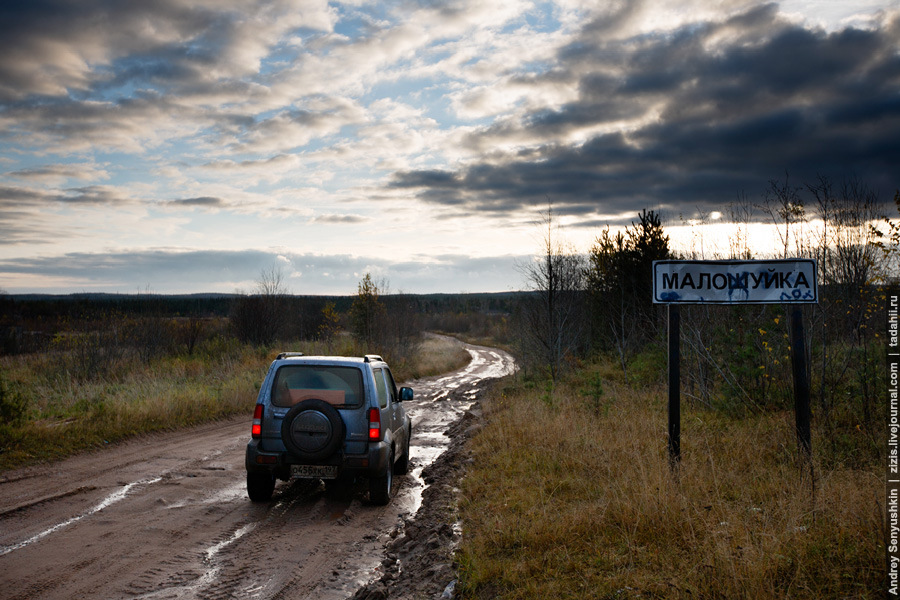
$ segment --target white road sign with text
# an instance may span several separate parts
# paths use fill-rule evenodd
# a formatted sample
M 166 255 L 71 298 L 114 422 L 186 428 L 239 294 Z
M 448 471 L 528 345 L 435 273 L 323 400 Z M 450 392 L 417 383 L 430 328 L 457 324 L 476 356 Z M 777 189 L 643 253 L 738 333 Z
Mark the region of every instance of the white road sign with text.
M 818 290 L 816 261 L 811 259 L 788 259 L 784 260 L 716 261 L 676 260 L 653 261 L 653 303 L 693 303 L 697 304 L 710 303 L 730 304 L 745 303 L 757 304 L 778 303 L 818 303 Z

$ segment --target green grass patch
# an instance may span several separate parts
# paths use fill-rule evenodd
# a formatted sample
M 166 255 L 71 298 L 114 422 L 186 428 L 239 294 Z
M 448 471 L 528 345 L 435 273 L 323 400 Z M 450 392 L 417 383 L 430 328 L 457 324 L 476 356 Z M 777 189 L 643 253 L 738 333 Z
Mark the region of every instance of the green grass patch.
M 882 557 L 883 486 L 877 465 L 861 468 L 824 467 L 815 460 L 813 475 L 798 462 L 790 412 L 766 413 L 740 418 L 697 409 L 682 410 L 682 463 L 677 475 L 670 470 L 666 450 L 665 388 L 596 380 L 597 366 L 569 382 L 555 386 L 549 403 L 546 390 L 513 382 L 498 388 L 484 406 L 487 423 L 472 443 L 474 458 L 462 487 L 463 542 L 459 552 L 460 586 L 463 598 L 694 598 L 877 598 L 885 574 Z

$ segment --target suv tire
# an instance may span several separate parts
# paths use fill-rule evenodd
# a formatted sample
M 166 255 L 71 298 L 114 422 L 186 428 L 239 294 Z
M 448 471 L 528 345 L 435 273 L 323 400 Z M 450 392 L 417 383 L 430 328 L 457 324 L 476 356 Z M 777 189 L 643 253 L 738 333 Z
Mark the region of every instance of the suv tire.
M 343 421 L 335 408 L 321 399 L 307 399 L 292 407 L 285 416 L 282 425 L 282 440 L 290 453 L 308 460 L 322 460 L 334 454 L 340 447 L 344 438 Z
M 392 449 L 388 459 L 388 464 L 384 475 L 370 478 L 369 481 L 369 498 L 372 503 L 378 505 L 386 505 L 390 502 L 391 496 L 394 454 Z
M 407 432 L 404 452 L 399 460 L 395 464 L 393 471 L 399 475 L 405 475 L 409 472 L 410 450 L 411 426 Z
M 272 497 L 275 485 L 275 479 L 270 473 L 247 472 L 247 490 L 250 500 L 256 502 L 268 502 Z

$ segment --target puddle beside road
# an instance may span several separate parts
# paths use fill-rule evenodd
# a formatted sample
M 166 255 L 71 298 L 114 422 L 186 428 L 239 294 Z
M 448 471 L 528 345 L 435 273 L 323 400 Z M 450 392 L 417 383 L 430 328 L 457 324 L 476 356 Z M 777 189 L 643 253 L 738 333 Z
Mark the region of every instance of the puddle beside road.
M 415 496 L 413 514 L 421 504 L 421 497 L 426 485 L 421 479 L 421 471 L 436 460 L 447 448 L 451 440 L 445 433 L 452 423 L 456 422 L 477 400 L 480 384 L 486 380 L 503 377 L 516 372 L 515 362 L 511 355 L 495 349 L 465 345 L 472 358 L 467 366 L 451 375 L 418 380 L 411 383 L 415 393 L 415 401 L 407 403 L 406 408 L 413 422 L 414 428 L 410 452 L 413 466 L 413 491 Z
M 466 345 L 466 349 L 473 357 L 467 367 L 451 375 L 417 380 L 406 384 L 414 389 L 414 401 L 403 403 L 413 423 L 413 433 L 410 450 L 411 466 L 409 474 L 402 479 L 391 505 L 397 515 L 396 527 L 402 527 L 403 522 L 414 517 L 422 505 L 423 493 L 427 486 L 422 477 L 423 470 L 436 461 L 449 447 L 451 440 L 445 432 L 472 407 L 477 398 L 479 384 L 485 380 L 502 377 L 514 372 L 516 368 L 514 359 L 506 353 L 487 348 Z M 384 548 L 398 531 L 385 531 L 375 539 L 361 543 L 348 563 L 362 566 L 351 573 L 347 572 L 325 590 L 318 590 L 323 600 L 344 598 L 383 575 Z

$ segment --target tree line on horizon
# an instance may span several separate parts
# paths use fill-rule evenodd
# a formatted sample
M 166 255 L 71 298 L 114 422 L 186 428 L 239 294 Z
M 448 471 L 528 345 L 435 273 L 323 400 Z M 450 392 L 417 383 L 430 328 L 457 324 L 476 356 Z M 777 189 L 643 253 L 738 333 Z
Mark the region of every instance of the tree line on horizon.
M 70 372 L 79 379 L 101 378 L 120 362 L 134 356 L 146 364 L 161 356 L 184 354 L 190 355 L 210 344 L 222 346 L 231 342 L 276 349 L 306 341 L 327 341 L 339 335 L 348 335 L 367 351 L 398 355 L 411 353 L 422 331 L 433 330 L 487 336 L 500 316 L 511 313 L 519 292 L 415 295 L 391 292 L 389 282 L 367 273 L 359 283 L 357 294 L 344 296 L 305 296 L 289 293 L 284 283 L 284 275 L 276 267 L 261 271 L 253 290 L 231 294 L 162 295 L 148 292 L 132 294 L 15 295 L 0 293 L 0 355 L 52 352 L 72 361 Z

